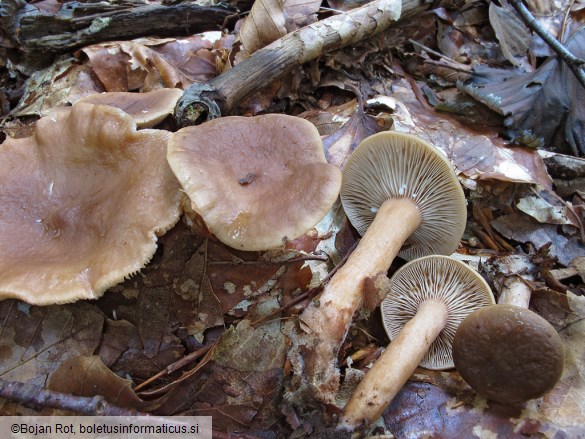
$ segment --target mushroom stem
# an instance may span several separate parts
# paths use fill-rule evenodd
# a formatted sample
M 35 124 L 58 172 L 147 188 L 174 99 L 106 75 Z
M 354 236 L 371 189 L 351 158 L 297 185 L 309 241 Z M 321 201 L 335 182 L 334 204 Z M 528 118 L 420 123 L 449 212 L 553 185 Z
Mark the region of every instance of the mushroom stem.
M 354 314 L 362 305 L 364 283 L 366 278 L 374 276 L 379 273 L 386 273 L 405 241 L 421 224 L 420 210 L 409 199 L 389 199 L 381 205 L 374 219 L 356 248 L 345 263 L 326 286 L 317 303 L 311 303 L 302 314 L 301 319 L 316 337 L 315 343 L 316 361 L 305 361 L 305 371 L 312 385 L 316 387 L 315 396 L 326 402 L 332 402 L 339 385 L 336 358 L 341 344 L 347 333 Z
M 532 292 L 528 285 L 519 277 L 511 277 L 508 281 L 502 291 L 498 301 L 498 304 L 514 305 L 520 307 L 528 309 Z
M 359 384 L 345 408 L 344 418 L 340 426 L 352 429 L 365 421 L 370 423 L 376 420 L 404 385 L 429 349 L 433 342 L 446 325 L 448 316 L 447 307 L 443 302 L 436 300 L 428 300 L 421 303 L 415 316 L 405 325 L 397 336 L 374 364 Z

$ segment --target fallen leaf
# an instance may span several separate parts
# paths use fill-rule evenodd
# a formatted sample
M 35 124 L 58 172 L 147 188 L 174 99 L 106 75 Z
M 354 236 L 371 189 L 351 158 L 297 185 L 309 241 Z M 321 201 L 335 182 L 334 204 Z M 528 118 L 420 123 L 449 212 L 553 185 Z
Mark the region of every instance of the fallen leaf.
M 64 362 L 51 374 L 47 386 L 49 390 L 80 396 L 90 397 L 99 395 L 104 397 L 109 402 L 117 406 L 145 410 L 149 404 L 138 398 L 132 389 L 131 382 L 118 376 L 105 366 L 99 356 L 73 356 Z
M 525 56 L 529 47 L 530 37 L 528 30 L 513 8 L 508 4 L 503 4 L 503 6 L 499 6 L 492 2 L 489 5 L 489 19 L 497 38 L 500 43 L 500 47 L 506 59 L 515 66 L 519 66 L 521 64 L 516 57 Z
M 0 333 L 0 375 L 3 379 L 30 383 L 44 386 L 48 376 L 65 361 L 73 356 L 82 355 L 91 355 L 99 345 L 104 318 L 99 309 L 94 305 L 85 302 L 56 306 L 32 306 L 17 300 L 5 300 L 0 303 L 0 319 L 2 326 Z
M 523 73 L 479 66 L 475 69 L 471 80 L 461 87 L 466 92 L 495 111 L 507 117 L 505 123 L 510 130 L 510 134 L 518 141 L 550 150 L 575 155 L 585 154 L 585 90 L 579 83 L 571 70 L 555 56 L 546 60 L 535 72 Z M 585 58 L 585 29 L 580 29 L 564 46 L 577 58 Z
M 507 238 L 523 243 L 531 242 L 538 249 L 542 248 L 546 245 L 550 245 L 550 255 L 556 257 L 560 263 L 566 266 L 576 257 L 581 256 L 585 253 L 585 245 L 579 241 L 576 237 L 568 238 L 559 234 L 555 225 L 542 224 L 531 217 L 522 213 L 519 212 L 497 217 L 491 223 L 495 230 Z

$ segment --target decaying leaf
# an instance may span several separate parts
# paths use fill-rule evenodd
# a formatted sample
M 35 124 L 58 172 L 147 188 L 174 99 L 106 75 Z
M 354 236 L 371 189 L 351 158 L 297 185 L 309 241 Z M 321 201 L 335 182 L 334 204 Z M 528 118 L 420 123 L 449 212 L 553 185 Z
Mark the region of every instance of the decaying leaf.
M 507 60 L 515 66 L 519 66 L 520 63 L 517 57 L 525 55 L 528 49 L 530 41 L 530 35 L 525 25 L 512 7 L 508 3 L 503 6 L 497 6 L 494 2 L 490 2 L 489 9 L 489 19 L 499 41 L 502 52 Z
M 476 67 L 472 79 L 461 88 L 469 94 L 495 111 L 507 117 L 505 123 L 517 141 L 559 152 L 567 152 L 574 155 L 585 155 L 585 90 L 579 83 L 573 73 L 564 62 L 560 62 L 557 57 L 551 57 L 534 72 L 522 74 L 516 71 L 509 71 L 484 67 Z M 577 58 L 585 58 L 585 29 L 581 29 L 564 45 Z
M 249 14 L 244 21 L 239 33 L 239 39 L 241 42 L 243 50 L 243 54 L 246 58 L 259 49 L 271 43 L 284 35 L 316 20 L 316 13 L 318 12 L 321 2 L 314 0 L 259 0 L 255 1 Z
M 3 379 L 30 383 L 44 386 L 48 376 L 69 358 L 79 355 L 91 355 L 99 344 L 104 320 L 103 315 L 97 307 L 86 302 L 80 302 L 68 305 L 42 307 L 29 305 L 17 300 L 5 300 L 0 303 L 0 319 L 2 326 L 0 333 L 0 375 Z
M 103 364 L 99 356 L 73 356 L 62 363 L 51 375 L 46 388 L 59 392 L 80 396 L 102 396 L 108 401 L 117 406 L 144 410 L 149 404 L 138 398 L 132 389 L 132 383 L 115 374 Z
M 478 127 L 476 131 L 472 131 L 451 115 L 437 112 L 421 104 L 415 95 L 410 85 L 403 82 L 392 97 L 402 104 L 397 106 L 394 126 L 397 131 L 408 132 L 418 135 L 443 151 L 452 162 L 458 171 L 468 178 L 463 183 L 471 188 L 475 186 L 474 180 L 493 179 L 510 182 L 535 183 L 547 188 L 552 188 L 552 181 L 546 170 L 543 160 L 537 153 L 526 148 L 509 148 L 502 139 L 498 137 L 497 132 L 486 127 Z
M 549 251 L 551 256 L 556 257 L 560 263 L 566 266 L 576 257 L 581 256 L 585 253 L 585 245 L 576 237 L 567 238 L 559 234 L 555 225 L 543 224 L 523 213 L 519 212 L 501 216 L 492 221 L 492 225 L 496 230 L 507 238 L 524 243 L 531 242 L 538 250 L 546 245 L 550 245 Z

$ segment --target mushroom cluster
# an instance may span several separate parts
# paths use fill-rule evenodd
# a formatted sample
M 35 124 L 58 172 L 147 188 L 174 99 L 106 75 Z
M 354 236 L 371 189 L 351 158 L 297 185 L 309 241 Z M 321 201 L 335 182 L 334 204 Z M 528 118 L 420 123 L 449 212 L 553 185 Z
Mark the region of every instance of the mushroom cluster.
M 453 367 L 451 345 L 458 326 L 465 317 L 474 311 L 493 304 L 494 300 L 490 287 L 478 273 L 463 263 L 450 257 L 437 255 L 420 258 L 408 263 L 396 272 L 390 281 L 390 290 L 381 305 L 384 326 L 392 342 L 358 385 L 345 408 L 342 426 L 352 429 L 364 422 L 370 423 L 376 420 L 402 387 L 418 365 L 431 369 L 447 369 Z
M 0 298 L 18 298 L 32 304 L 52 304 L 99 297 L 106 290 L 142 268 L 155 253 L 157 237 L 174 225 L 180 214 L 179 204 L 181 196 L 178 183 L 165 159 L 169 132 L 150 129 L 137 131 L 135 121 L 123 111 L 109 106 L 80 103 L 37 121 L 33 137 L 6 140 L 0 147 L 0 160 L 3 164 L 0 185 Z
M 439 150 L 417 137 L 396 132 L 382 132 L 364 139 L 350 157 L 343 170 L 341 198 L 344 209 L 350 221 L 363 236 L 356 248 L 326 286 L 318 301 L 311 303 L 301 315 L 301 319 L 314 338 L 304 343 L 297 356 L 301 358 L 297 363 L 302 365 L 310 392 L 318 399 L 333 404 L 339 384 L 339 372 L 336 366 L 338 352 L 355 313 L 362 305 L 365 280 L 386 273 L 397 254 L 409 259 L 432 254 L 451 255 L 458 246 L 466 224 L 466 203 L 464 194 L 451 164 Z

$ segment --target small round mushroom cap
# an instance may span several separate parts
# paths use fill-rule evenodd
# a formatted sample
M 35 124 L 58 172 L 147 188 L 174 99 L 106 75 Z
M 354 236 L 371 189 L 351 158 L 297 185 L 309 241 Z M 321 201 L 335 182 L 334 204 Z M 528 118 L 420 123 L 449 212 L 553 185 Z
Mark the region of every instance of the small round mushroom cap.
M 447 324 L 430 347 L 420 364 L 423 367 L 436 370 L 453 368 L 453 362 L 451 348 L 455 333 L 461 321 L 470 313 L 481 308 L 495 303 L 490 287 L 478 273 L 464 263 L 450 257 L 434 255 L 413 260 L 399 269 L 390 280 L 390 290 L 381 305 L 383 324 L 391 341 L 399 334 L 403 326 L 413 318 L 423 301 L 432 300 L 443 302 L 447 308 Z
M 421 225 L 406 241 L 399 255 L 408 260 L 423 256 L 434 254 L 450 255 L 457 249 L 466 226 L 466 203 L 464 194 L 451 164 L 443 154 L 431 145 L 416 136 L 395 132 L 381 132 L 363 140 L 350 157 L 343 170 L 343 178 L 341 190 L 341 198 L 344 209 L 350 221 L 361 235 L 365 233 L 382 203 L 391 198 L 409 199 L 418 207 L 421 217 Z
M 202 217 L 210 231 L 221 241 L 232 248 L 254 251 L 274 248 L 304 233 L 320 221 L 337 199 L 341 182 L 341 171 L 326 161 L 318 131 L 310 122 L 293 116 L 272 114 L 252 117 L 231 116 L 213 120 L 198 126 L 186 127 L 173 134 L 169 142 L 168 161 L 192 203 L 193 210 Z
M 155 253 L 157 237 L 174 225 L 179 217 L 180 187 L 166 160 L 166 146 L 170 133 L 159 130 L 137 130 L 132 117 L 113 107 L 80 103 L 63 112 L 37 120 L 34 136 L 7 140 L 0 147 L 0 256 L 0 299 L 17 298 L 33 304 L 45 305 L 99 297 L 105 290 L 142 268 Z
M 552 389 L 561 376 L 564 365 L 564 350 L 562 341 L 553 327 L 542 317 L 528 309 L 512 305 L 496 305 L 481 309 L 469 315 L 461 324 L 456 332 L 453 348 L 455 366 L 462 377 L 477 393 L 491 400 L 506 404 L 514 404 L 540 397 Z
M 177 102 L 183 93 L 181 89 L 173 88 L 162 88 L 143 93 L 121 92 L 107 92 L 90 95 L 79 100 L 76 102 L 82 102 L 100 105 L 106 105 L 121 109 L 133 117 L 136 123 L 138 128 L 147 128 L 152 127 L 163 120 L 168 116 L 173 113 Z

